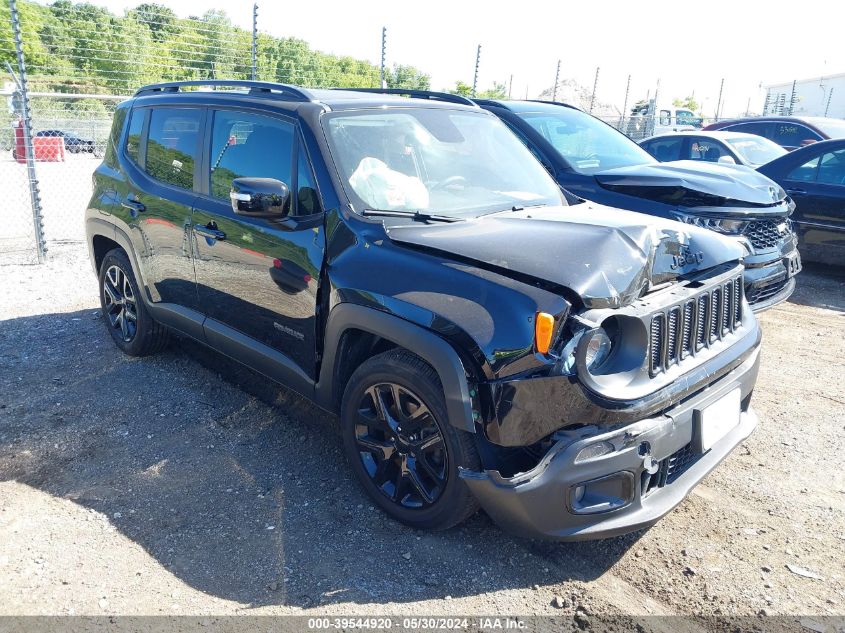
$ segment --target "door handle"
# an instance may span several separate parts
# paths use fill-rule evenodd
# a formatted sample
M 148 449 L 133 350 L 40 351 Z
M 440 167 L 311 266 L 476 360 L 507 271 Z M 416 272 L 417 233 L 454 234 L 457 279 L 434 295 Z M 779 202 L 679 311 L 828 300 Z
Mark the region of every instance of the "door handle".
M 146 211 L 145 205 L 130 195 L 131 196 L 127 196 L 126 200 L 120 202 L 121 206 L 129 210 L 135 214 Z
M 806 194 L 806 190 L 802 189 L 786 189 L 787 194 L 792 195 L 797 195 L 795 194 L 801 195 Z
M 194 225 L 193 228 L 194 232 L 198 235 L 220 241 L 225 240 L 226 234 L 221 230 L 204 225 Z

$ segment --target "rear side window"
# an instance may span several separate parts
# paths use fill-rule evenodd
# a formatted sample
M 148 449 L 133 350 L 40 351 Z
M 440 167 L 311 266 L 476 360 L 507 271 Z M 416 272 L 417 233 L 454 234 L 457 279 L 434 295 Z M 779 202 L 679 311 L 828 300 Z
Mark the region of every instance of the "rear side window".
M 837 185 L 845 185 L 845 150 L 841 150 L 825 154 L 821 158 L 818 171 L 817 181 L 821 183 Z
M 126 108 L 120 108 L 115 111 L 111 130 L 107 144 L 105 153 L 104 162 L 108 165 L 113 168 L 117 166 L 117 150 L 127 114 L 129 110 Z
M 680 138 L 671 138 L 667 139 L 657 139 L 644 144 L 643 147 L 653 156 L 658 160 L 662 162 L 679 160 L 684 139 Z
M 773 141 L 782 146 L 789 147 L 797 147 L 808 142 L 821 140 L 820 136 L 808 128 L 802 125 L 793 123 L 777 123 L 775 126 Z
M 201 117 L 201 111 L 196 109 L 180 108 L 159 108 L 152 111 L 149 126 L 144 168 L 151 177 L 183 189 L 189 190 L 193 189 L 193 179 Z
M 126 143 L 125 153 L 136 164 L 140 165 L 140 150 L 141 138 L 146 111 L 137 109 L 132 112 Z
M 773 124 L 765 122 L 749 122 L 726 126 L 720 129 L 728 131 L 752 134 L 768 138 L 772 137 L 772 131 Z
M 214 113 L 211 152 L 210 192 L 213 197 L 228 200 L 234 179 L 243 177 L 262 178 L 272 178 L 282 182 L 292 189 L 292 167 L 294 139 L 294 125 L 272 117 L 242 112 L 221 110 Z

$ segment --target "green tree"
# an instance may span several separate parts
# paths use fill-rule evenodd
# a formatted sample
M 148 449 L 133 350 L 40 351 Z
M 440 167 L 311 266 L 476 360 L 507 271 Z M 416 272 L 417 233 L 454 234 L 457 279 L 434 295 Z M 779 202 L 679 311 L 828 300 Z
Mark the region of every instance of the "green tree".
M 699 110 L 699 104 L 692 95 L 690 95 L 683 99 L 679 98 L 675 98 L 672 102 L 673 106 L 680 108 L 684 108 L 694 112 Z

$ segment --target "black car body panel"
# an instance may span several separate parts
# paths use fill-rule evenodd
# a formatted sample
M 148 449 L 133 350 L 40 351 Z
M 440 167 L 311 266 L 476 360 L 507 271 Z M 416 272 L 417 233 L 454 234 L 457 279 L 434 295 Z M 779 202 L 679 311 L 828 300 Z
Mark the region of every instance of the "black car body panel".
M 632 478 L 642 478 L 647 458 L 664 459 L 682 438 L 664 423 L 680 406 L 694 416 L 693 402 L 710 403 L 716 383 L 740 385 L 740 425 L 706 459 L 721 459 L 756 423 L 749 405 L 756 374 L 760 329 L 742 291 L 742 247 L 709 230 L 591 204 L 520 208 L 448 223 L 402 217 L 362 215 L 346 193 L 322 125 L 324 115 L 344 110 L 406 108 L 417 102 L 369 93 L 315 91 L 249 82 L 230 82 L 244 91 L 179 91 L 180 83 L 152 86 L 118 107 L 105 161 L 95 171 L 93 194 L 85 217 L 88 244 L 95 272 L 111 248 L 126 250 L 145 306 L 158 321 L 207 345 L 302 394 L 330 412 L 338 413 L 344 388 L 353 371 L 368 358 L 396 345 L 418 355 L 435 370 L 443 388 L 449 424 L 474 436 L 483 466 L 461 474 L 490 514 L 523 533 L 562 538 L 583 538 L 585 522 L 594 527 L 593 536 L 624 531 L 658 519 L 659 513 L 624 517 L 649 491 L 637 485 L 623 515 L 593 515 L 586 520 L 562 503 L 572 482 L 605 467 L 574 466 L 555 457 L 566 447 L 610 434 L 632 436 L 645 419 L 655 445 L 629 464 L 631 453 L 620 444 L 618 454 Z M 265 116 L 291 129 L 293 163 L 307 168 L 291 174 L 291 192 L 308 180 L 307 192 L 290 203 L 311 210 L 271 221 L 236 214 L 211 195 L 209 172 L 219 161 L 208 134 L 219 111 Z M 157 110 L 175 118 L 167 129 L 196 135 L 194 164 L 181 157 L 151 178 L 141 144 L 159 152 L 151 135 Z M 603 327 L 623 341 L 598 372 L 586 361 L 590 340 Z M 535 494 L 554 510 L 531 506 L 516 523 L 510 518 L 514 485 L 545 489 Z M 539 312 L 553 317 L 553 343 L 548 352 L 537 351 L 535 325 Z M 704 470 L 671 492 L 658 492 L 668 507 L 703 476 Z M 492 117 L 475 106 L 432 101 L 422 105 Z M 699 338 L 678 338 L 656 322 L 669 323 Z M 684 425 L 687 445 L 700 436 L 689 421 Z M 161 181 L 178 175 L 179 186 Z
M 582 112 L 566 104 L 544 102 L 476 100 L 481 107 L 496 114 L 521 138 L 565 190 L 578 197 L 604 205 L 671 219 L 695 221 L 698 216 L 747 220 L 747 234 L 732 233 L 746 248 L 746 294 L 756 312 L 788 299 L 794 289 L 794 275 L 801 269 L 797 241 L 787 219 L 791 211 L 791 202 L 784 192 L 771 181 L 744 167 L 715 164 L 697 161 L 678 161 L 671 163 L 658 163 L 649 156 L 640 164 L 588 173 L 579 173 L 544 136 L 525 121 L 523 115 L 535 113 L 553 113 L 565 117 L 568 112 Z M 637 145 L 619 131 L 620 143 Z M 767 239 L 757 240 L 756 235 L 764 233 Z
M 840 139 L 819 142 L 794 151 L 757 169 L 786 189 L 796 205 L 792 220 L 795 226 L 802 257 L 810 261 L 841 266 L 845 266 L 845 140 Z
M 530 209 L 509 211 L 457 224 L 399 226 L 388 230 L 388 235 L 394 242 L 422 247 L 458 256 L 506 274 L 515 274 L 565 289 L 582 305 L 588 308 L 618 308 L 630 303 L 650 289 L 696 270 L 712 268 L 722 263 L 740 259 L 744 253 L 740 247 L 697 227 L 685 227 L 675 222 L 654 221 L 643 225 L 641 215 L 589 204 L 569 207 Z M 600 273 L 591 265 L 574 267 L 569 264 L 573 259 L 580 261 L 596 260 L 603 262 Z

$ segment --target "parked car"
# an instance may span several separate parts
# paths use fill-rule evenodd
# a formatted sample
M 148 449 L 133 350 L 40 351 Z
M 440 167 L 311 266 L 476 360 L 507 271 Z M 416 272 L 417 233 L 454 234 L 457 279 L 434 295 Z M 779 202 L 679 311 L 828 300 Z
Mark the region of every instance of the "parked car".
M 781 187 L 753 170 L 699 161 L 660 163 L 632 140 L 608 124 L 572 106 L 552 102 L 475 100 L 481 107 L 496 114 L 516 133 L 554 176 L 560 185 L 576 196 L 606 205 L 673 219 L 704 227 L 735 238 L 746 248 L 745 292 L 754 310 L 763 310 L 787 299 L 795 289 L 794 277 L 802 268 L 789 218 L 793 205 Z
M 95 141 L 90 139 L 86 139 L 79 137 L 74 134 L 60 130 L 53 129 L 42 130 L 35 133 L 35 137 L 60 137 L 64 139 L 65 147 L 68 152 L 73 153 L 87 153 L 98 154 Z
M 94 189 L 85 220 L 92 265 L 98 276 L 104 322 L 117 347 L 132 356 L 160 351 L 171 329 L 194 338 L 316 402 L 339 417 L 346 457 L 368 495 L 389 515 L 417 528 L 442 529 L 457 524 L 481 506 L 502 525 L 520 534 L 560 539 L 598 538 L 649 526 L 681 501 L 757 424 L 750 402 L 759 364 L 760 328 L 742 292 L 742 249 L 736 241 L 693 226 L 589 203 L 567 206 L 567 197 L 531 153 L 495 116 L 448 94 L 417 99 L 347 91 L 314 90 L 250 81 L 196 81 L 148 85 L 117 108 L 105 160 L 94 174 Z
M 624 132 L 633 139 L 640 139 L 661 133 L 700 129 L 704 120 L 689 109 L 666 104 L 657 107 L 652 99 L 646 102 L 639 103 L 631 109 L 631 113 L 626 122 Z
M 708 131 L 720 130 L 753 134 L 767 138 L 790 151 L 795 149 L 818 141 L 839 138 L 845 138 L 845 120 L 824 117 L 772 116 L 764 116 L 720 121 L 704 127 L 703 130 Z
M 755 168 L 787 153 L 786 149 L 763 137 L 737 132 L 718 131 L 702 132 L 661 134 L 642 141 L 640 145 L 660 162 L 683 160 L 691 160 L 743 165 Z
M 760 172 L 781 185 L 795 201 L 796 207 L 793 219 L 799 241 L 799 249 L 806 260 L 841 266 L 845 266 L 845 139 L 824 141 L 796 150 L 759 168 Z

